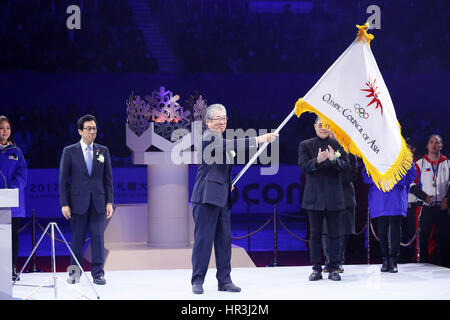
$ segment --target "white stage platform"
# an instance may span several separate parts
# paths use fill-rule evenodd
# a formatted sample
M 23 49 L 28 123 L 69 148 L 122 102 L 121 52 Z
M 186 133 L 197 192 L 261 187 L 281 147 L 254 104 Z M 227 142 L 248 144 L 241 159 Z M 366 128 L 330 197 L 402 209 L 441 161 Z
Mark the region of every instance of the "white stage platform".
M 341 282 L 328 281 L 326 273 L 323 280 L 312 282 L 308 281 L 308 277 L 311 272 L 311 266 L 264 268 L 233 268 L 232 273 L 233 282 L 242 288 L 241 293 L 218 292 L 214 269 L 209 269 L 204 285 L 205 294 L 201 295 L 192 295 L 190 281 L 191 269 L 157 270 L 111 271 L 106 273 L 107 286 L 94 285 L 101 300 L 336 300 L 450 300 L 450 269 L 428 264 L 399 264 L 399 274 L 380 273 L 380 265 L 346 265 Z M 13 289 L 13 299 L 24 299 L 42 283 L 52 277 L 52 273 L 21 274 L 21 281 L 17 282 Z M 78 293 L 71 290 L 62 282 L 58 280 L 58 299 L 65 300 L 82 299 Z M 84 276 L 79 283 L 72 287 L 93 299 L 97 299 L 94 292 Z M 31 299 L 46 300 L 54 299 L 54 288 L 43 287 L 33 295 Z M 68 273 L 57 273 L 60 280 L 65 281 Z

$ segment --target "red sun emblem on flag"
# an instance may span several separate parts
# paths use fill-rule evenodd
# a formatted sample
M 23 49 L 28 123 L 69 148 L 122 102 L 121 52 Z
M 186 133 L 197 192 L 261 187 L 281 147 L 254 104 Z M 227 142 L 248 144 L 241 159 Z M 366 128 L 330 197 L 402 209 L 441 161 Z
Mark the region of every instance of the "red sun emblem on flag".
M 378 86 L 376 86 L 376 79 L 370 80 L 370 76 L 368 82 L 366 82 L 366 84 L 369 89 L 360 89 L 361 91 L 365 91 L 369 93 L 366 97 L 371 97 L 373 98 L 367 106 L 374 104 L 372 103 L 376 103 L 375 108 L 376 110 L 379 106 L 380 107 L 381 115 L 383 114 L 383 107 L 379 97 L 380 92 L 376 90 L 378 90 Z

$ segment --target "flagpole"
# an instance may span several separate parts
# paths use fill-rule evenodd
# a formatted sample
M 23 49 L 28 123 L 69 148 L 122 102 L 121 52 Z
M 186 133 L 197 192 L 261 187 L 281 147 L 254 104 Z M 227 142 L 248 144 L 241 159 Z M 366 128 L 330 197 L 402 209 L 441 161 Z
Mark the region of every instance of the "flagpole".
M 234 179 L 232 183 L 233 187 L 241 177 L 247 170 L 250 166 L 252 164 L 256 161 L 257 158 L 262 152 L 269 144 L 268 142 L 265 142 L 262 147 L 258 149 L 258 150 L 255 154 L 244 167 Z M 274 133 L 278 133 L 292 117 L 295 114 L 296 108 L 295 106 L 288 116 L 278 127 L 275 131 Z

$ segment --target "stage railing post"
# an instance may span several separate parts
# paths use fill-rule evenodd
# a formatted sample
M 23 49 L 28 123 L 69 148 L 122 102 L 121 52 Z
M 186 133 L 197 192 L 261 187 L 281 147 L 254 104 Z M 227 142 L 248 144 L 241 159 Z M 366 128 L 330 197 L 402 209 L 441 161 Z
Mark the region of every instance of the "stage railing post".
M 274 267 L 281 266 L 278 260 L 278 241 L 277 236 L 278 238 L 277 231 L 277 215 L 276 204 L 274 204 L 273 215 L 273 260 L 272 264 L 268 265 L 268 267 Z

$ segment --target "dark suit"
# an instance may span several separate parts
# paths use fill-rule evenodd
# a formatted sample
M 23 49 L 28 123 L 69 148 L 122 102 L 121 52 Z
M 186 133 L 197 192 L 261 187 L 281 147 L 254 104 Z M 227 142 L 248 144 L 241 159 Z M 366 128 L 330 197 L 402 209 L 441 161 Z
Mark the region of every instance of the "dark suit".
M 89 176 L 82 148 L 80 141 L 78 143 L 65 147 L 63 151 L 60 163 L 59 180 L 60 206 L 69 206 L 71 210 L 71 247 L 78 261 L 82 264 L 84 243 L 87 229 L 89 229 L 92 252 L 91 272 L 93 277 L 99 276 L 104 274 L 103 266 L 104 262 L 104 224 L 106 209 L 106 203 L 114 203 L 114 194 L 111 163 L 110 155 L 107 147 L 93 143 L 93 158 L 91 175 Z M 77 265 L 72 257 L 72 264 Z
M 214 244 L 217 272 L 217 279 L 220 286 L 231 282 L 230 274 L 231 270 L 231 231 L 230 220 L 231 198 L 231 185 L 230 174 L 233 156 L 231 151 L 240 152 L 248 150 L 251 146 L 256 147 L 256 138 L 245 139 L 225 140 L 219 135 L 207 129 L 202 138 L 203 162 L 198 165 L 196 179 L 191 198 L 193 209 L 193 216 L 195 224 L 194 233 L 194 243 L 192 257 L 193 274 L 191 280 L 191 284 L 202 284 L 208 268 L 213 244 Z M 205 153 L 213 157 L 206 156 Z
M 349 162 L 349 168 L 341 172 L 341 177 L 344 195 L 345 209 L 341 214 L 340 227 L 340 234 L 339 241 L 340 245 L 339 252 L 339 258 L 340 264 L 344 264 L 345 260 L 345 249 L 350 235 L 355 233 L 355 209 L 356 203 L 355 194 L 355 190 L 353 182 L 356 181 L 358 173 L 356 157 L 352 154 L 348 154 Z M 328 234 L 326 222 L 324 220 L 322 243 L 325 256 L 328 264 L 329 259 L 328 248 Z
M 302 204 L 302 208 L 308 210 L 310 223 L 310 255 L 314 270 L 321 271 L 322 253 L 322 247 L 321 238 L 323 227 L 323 219 L 326 218 L 330 242 L 329 250 L 330 256 L 330 260 L 329 267 L 331 271 L 337 267 L 338 261 L 339 247 L 338 240 L 340 233 L 340 214 L 345 208 L 344 194 L 342 184 L 341 172 L 349 168 L 349 162 L 347 154 L 343 152 L 342 148 L 336 140 L 331 138 L 323 139 L 317 137 L 300 142 L 299 147 L 299 162 L 300 169 L 306 174 L 306 182 Z M 327 159 L 321 163 L 317 163 L 317 157 L 319 148 L 324 152 L 327 148 L 329 144 L 335 151 L 340 150 L 341 156 L 334 161 Z

